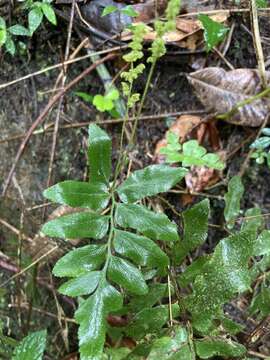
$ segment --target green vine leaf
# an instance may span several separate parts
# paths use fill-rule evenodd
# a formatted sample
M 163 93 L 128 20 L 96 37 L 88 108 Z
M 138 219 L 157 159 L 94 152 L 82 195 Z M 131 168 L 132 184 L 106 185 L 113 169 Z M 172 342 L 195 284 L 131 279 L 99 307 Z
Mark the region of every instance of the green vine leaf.
M 71 206 L 72 207 L 76 207 L 89 208 L 95 211 L 104 209 L 108 205 L 109 199 L 109 194 L 106 186 L 102 183 L 90 183 L 75 181 L 70 180 L 70 181 L 61 182 L 45 190 L 43 194 L 46 198 L 54 202 Z
M 240 202 L 244 192 L 244 188 L 240 176 L 236 176 L 232 177 L 228 184 L 228 191 L 225 195 L 224 197 L 225 201 L 225 208 L 224 213 L 225 219 L 227 223 L 228 228 L 231 229 L 233 228 L 237 217 L 240 211 Z
M 75 318 L 79 324 L 79 340 L 81 360 L 99 360 L 103 352 L 103 348 L 105 340 L 106 328 L 106 318 L 109 313 L 120 309 L 123 304 L 123 300 L 121 294 L 103 278 L 93 295 L 92 295 L 86 300 L 81 303 L 75 314 Z
M 151 267 L 159 267 L 166 268 L 169 264 L 169 260 L 166 254 L 161 250 L 159 246 L 150 239 L 146 237 L 124 231 L 116 230 L 115 232 L 114 245 L 116 252 L 121 255 L 128 258 L 138 265 Z
M 125 203 L 130 203 L 135 202 L 142 199 L 147 196 L 151 196 L 162 192 L 166 192 L 182 179 L 187 173 L 187 169 L 177 168 L 173 168 L 169 166 L 161 165 L 152 165 L 140 170 L 136 171 L 128 177 L 129 178 L 118 187 L 117 191 L 121 200 Z
M 195 340 L 195 346 L 197 355 L 202 359 L 206 359 L 211 358 L 215 356 L 221 356 L 226 358 L 235 357 L 239 358 L 245 355 L 247 349 L 242 345 L 238 343 L 232 341 L 228 339 L 214 338 L 206 338 L 202 340 Z
M 13 360 L 42 360 L 44 351 L 45 349 L 46 341 L 46 337 L 47 333 L 45 329 L 41 331 L 35 332 L 30 334 L 21 341 L 16 347 L 13 354 L 12 359 Z
M 112 146 L 110 137 L 108 136 L 106 132 L 96 125 L 89 125 L 89 143 L 88 158 L 90 170 L 90 178 L 91 182 L 102 182 L 108 184 L 111 173 L 111 158 Z
M 149 210 L 142 205 L 130 204 L 127 205 L 123 204 L 118 204 L 117 206 L 115 218 L 118 225 L 124 228 L 131 228 L 137 230 L 142 233 L 146 236 L 151 238 L 155 240 L 174 241 L 178 240 L 178 235 L 177 228 L 176 224 L 172 223 L 165 214 L 155 213 Z
M 116 283 L 124 288 L 129 292 L 136 295 L 143 295 L 148 292 L 148 288 L 146 283 L 141 272 L 132 264 L 126 260 L 120 258 L 112 255 L 108 268 L 108 276 L 110 280 Z
M 199 14 L 198 18 L 202 24 L 204 31 L 204 38 L 206 45 L 206 50 L 209 51 L 224 39 L 229 30 L 229 28 L 213 20 L 208 16 L 204 14 Z
M 50 221 L 43 225 L 41 230 L 44 234 L 49 236 L 69 239 L 84 238 L 89 238 L 100 239 L 104 237 L 107 232 L 108 228 L 108 216 L 103 216 L 88 212 L 78 212 L 73 214 L 65 215 Z
M 58 277 L 77 277 L 93 270 L 97 269 L 105 262 L 107 249 L 105 245 L 87 245 L 73 250 L 58 260 L 53 269 L 53 274 Z

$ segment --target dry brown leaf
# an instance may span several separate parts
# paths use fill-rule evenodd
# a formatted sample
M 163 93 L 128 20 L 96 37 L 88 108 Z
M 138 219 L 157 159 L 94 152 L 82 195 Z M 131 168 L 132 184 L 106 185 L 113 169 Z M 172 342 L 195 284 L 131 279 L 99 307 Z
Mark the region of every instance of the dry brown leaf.
M 163 40 L 167 43 L 173 43 L 181 47 L 186 48 L 193 51 L 203 42 L 203 28 L 201 22 L 198 20 L 194 19 L 176 18 L 176 30 L 167 33 L 163 36 Z M 148 8 L 150 3 L 146 2 L 148 3 L 137 5 L 137 11 L 141 14 L 135 19 L 135 23 L 142 22 L 148 22 L 151 18 L 153 14 L 148 10 L 144 13 L 143 9 Z M 156 39 L 157 34 L 152 28 L 148 26 L 148 33 L 144 36 L 144 40 L 148 41 L 152 41 Z M 222 23 L 226 21 L 229 15 L 223 13 L 210 16 L 212 20 Z M 131 36 L 130 32 L 126 33 L 120 38 L 125 41 L 130 40 Z
M 138 22 L 143 22 L 147 23 L 155 18 L 157 14 L 162 15 L 167 6 L 168 0 L 148 0 L 143 3 L 139 3 L 132 6 L 139 14 L 139 16 L 135 19 L 137 23 Z
M 185 177 L 186 185 L 192 195 L 193 192 L 199 192 L 203 190 L 205 188 L 210 185 L 210 181 L 213 185 L 212 181 L 217 182 L 219 178 L 215 170 L 207 167 L 198 167 L 192 166 L 189 172 Z
M 207 110 L 220 114 L 226 113 L 230 111 L 239 103 L 262 91 L 262 87 L 258 71 L 254 69 L 238 69 L 226 72 L 224 69 L 216 67 L 210 67 L 192 73 L 187 76 L 188 80 L 193 86 L 198 97 Z M 230 117 L 227 121 L 238 125 L 256 127 L 261 126 L 269 111 L 270 105 L 270 100 L 267 98 L 263 98 L 252 102 L 251 104 L 246 105 L 239 109 L 239 111 Z M 270 72 L 266 72 L 267 82 L 270 82 Z
M 193 115 L 182 115 L 173 123 L 169 130 L 173 132 L 179 136 L 179 138 L 180 142 L 181 142 L 185 141 L 187 137 L 194 128 L 198 126 L 202 121 L 201 117 Z
M 199 22 L 192 19 L 178 18 L 176 20 L 176 28 L 181 31 L 187 34 L 191 33 L 200 29 L 200 24 L 197 23 Z

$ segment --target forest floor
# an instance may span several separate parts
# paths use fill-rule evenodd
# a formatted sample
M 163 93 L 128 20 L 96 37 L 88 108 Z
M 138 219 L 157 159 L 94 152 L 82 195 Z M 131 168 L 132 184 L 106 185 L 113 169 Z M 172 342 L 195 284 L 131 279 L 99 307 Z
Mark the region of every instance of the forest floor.
M 6 285 L 1 290 L 0 314 L 2 321 L 9 324 L 9 334 L 15 337 L 34 329 L 45 328 L 52 334 L 46 354 L 46 359 L 76 359 L 77 343 L 76 326 L 72 320 L 75 302 L 57 295 L 58 281 L 50 275 L 51 267 L 68 246 L 64 241 L 58 242 L 58 251 L 48 252 L 56 244 L 39 237 L 38 231 L 55 207 L 47 203 L 42 194 L 48 183 L 49 166 L 53 140 L 53 126 L 57 113 L 57 105 L 48 114 L 38 133 L 33 133 L 21 157 L 5 197 L 0 199 L 0 281 Z M 257 68 L 257 61 L 251 32 L 249 13 L 233 12 L 227 20 L 228 25 L 234 26 L 226 54 L 222 57 L 216 52 L 205 53 L 202 45 L 193 51 L 172 45 L 167 46 L 168 52 L 157 64 L 142 114 L 145 118 L 139 120 L 136 145 L 131 154 L 133 170 L 154 163 L 156 158 L 156 146 L 179 115 L 206 111 L 195 94 L 185 75 L 200 68 L 216 66 L 229 70 L 227 62 L 235 68 Z M 107 121 L 111 115 L 102 114 L 75 94 L 76 90 L 90 94 L 103 93 L 103 85 L 97 73 L 93 72 L 65 95 L 61 112 L 50 185 L 68 179 L 86 179 L 88 124 L 97 120 L 113 138 L 114 160 L 118 157 L 117 146 L 121 131 L 121 122 Z M 1 89 L 0 106 L 0 181 L 4 185 L 20 145 L 27 131 L 51 98 L 56 79 L 61 69 L 58 68 Z M 160 204 L 175 221 L 180 222 L 170 207 L 180 211 L 201 199 L 210 198 L 212 208 L 209 223 L 222 225 L 223 204 L 219 197 L 224 195 L 228 178 L 238 173 L 241 169 L 249 151 L 249 145 L 256 137 L 258 129 L 245 126 L 237 126 L 220 120 L 216 125 L 218 143 L 221 150 L 227 154 L 226 168 L 214 185 L 209 184 L 191 196 L 187 196 L 185 188 L 181 188 L 179 194 L 166 194 L 165 202 L 161 199 Z M 24 55 L 12 57 L 1 53 L 0 83 L 3 84 L 62 61 L 66 40 L 66 23 L 60 20 L 57 28 L 49 33 L 44 25 L 29 42 Z M 260 165 L 250 160 L 243 176 L 245 191 L 241 209 L 244 213 L 247 208 L 258 206 L 266 214 L 270 214 L 270 193 L 269 182 L 270 170 L 266 164 Z M 245 310 L 251 293 L 226 305 L 226 310 L 234 319 L 243 323 L 252 330 L 257 322 L 247 317 Z M 259 15 L 265 61 L 270 60 L 270 41 L 269 12 Z M 223 226 L 210 227 L 207 243 L 199 250 L 203 253 L 209 253 L 224 234 Z M 81 73 L 90 64 L 87 59 L 68 66 L 67 83 Z M 270 357 L 269 336 L 254 347 L 254 359 Z M 106 64 L 113 79 L 123 65 L 119 59 Z M 71 49 L 75 49 L 80 41 L 74 32 L 71 41 Z M 135 90 L 142 93 L 147 78 L 142 78 Z M 20 276 L 11 277 L 29 265 L 29 269 Z M 222 4 L 214 1 L 216 8 L 221 8 Z M 270 226 L 270 219 L 266 217 L 266 224 Z M 32 264 L 36 259 L 38 266 Z M 60 318 L 65 313 L 65 320 Z

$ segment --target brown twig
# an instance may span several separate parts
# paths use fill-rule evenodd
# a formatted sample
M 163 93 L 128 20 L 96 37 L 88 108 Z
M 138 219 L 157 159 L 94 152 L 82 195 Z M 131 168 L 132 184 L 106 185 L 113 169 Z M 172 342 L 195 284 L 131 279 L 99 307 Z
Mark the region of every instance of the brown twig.
M 97 55 L 103 55 L 114 52 L 119 51 L 126 49 L 129 45 L 122 45 L 124 46 L 120 46 L 112 48 L 106 49 L 89 54 L 83 55 L 83 56 L 72 59 L 53 65 L 47 67 L 19 78 L 13 80 L 6 83 L 0 84 L 0 89 L 3 89 L 7 87 L 28 79 L 42 74 L 47 72 L 58 68 L 62 68 L 63 66 L 71 64 L 88 59 Z
M 196 115 L 200 115 L 205 114 L 205 110 L 191 110 L 189 111 L 183 111 L 167 113 L 163 113 L 155 115 L 145 115 L 141 116 L 138 120 L 143 120 L 143 121 L 147 120 L 151 121 L 152 120 L 157 120 L 170 117 L 177 117 L 183 115 L 190 115 L 188 114 Z M 117 119 L 110 119 L 106 120 L 81 122 L 64 125 L 59 127 L 61 130 L 85 127 L 90 125 L 88 124 L 117 124 L 122 122 L 126 119 L 122 118 Z M 53 124 L 52 123 L 41 129 L 34 131 L 32 135 L 40 135 L 49 132 L 53 131 L 52 128 Z M 19 134 L 10 136 L 2 140 L 0 140 L 0 144 L 11 141 L 17 140 L 22 138 L 26 136 L 26 134 Z M 135 121 L 135 117 L 131 117 L 125 120 L 129 122 Z M 64 115 L 61 116 L 68 121 L 68 118 Z
M 261 41 L 259 26 L 258 20 L 258 16 L 257 5 L 256 0 L 250 0 L 250 13 L 252 29 L 254 47 L 255 49 L 258 65 L 258 67 L 260 75 L 263 88 L 266 88 L 267 86 L 266 74 L 265 67 L 264 56 Z
M 14 161 L 3 187 L 2 196 L 5 196 L 6 193 L 11 181 L 18 163 L 31 136 L 34 130 L 45 121 L 46 116 L 52 108 L 61 98 L 65 94 L 73 87 L 79 82 L 92 72 L 97 66 L 115 57 L 115 53 L 111 53 L 106 56 L 93 64 L 86 69 L 79 75 L 74 79 L 62 90 L 52 98 L 41 113 L 34 122 L 30 128 L 27 132 L 25 137 L 22 142 L 17 153 Z
M 59 101 L 54 125 L 53 137 L 50 155 L 49 165 L 48 170 L 47 186 L 48 188 L 51 184 L 52 174 L 56 148 L 57 138 L 59 126 L 61 109 L 62 109 L 63 101 L 64 97 L 62 96 Z M 71 36 L 73 25 L 74 16 L 75 10 L 75 0 L 73 0 L 72 3 L 69 20 L 67 39 L 65 51 L 64 61 L 67 61 L 69 57 L 70 47 Z M 64 88 L 66 82 L 67 76 L 66 74 L 67 68 L 65 65 L 61 73 L 62 77 L 61 86 L 61 88 Z

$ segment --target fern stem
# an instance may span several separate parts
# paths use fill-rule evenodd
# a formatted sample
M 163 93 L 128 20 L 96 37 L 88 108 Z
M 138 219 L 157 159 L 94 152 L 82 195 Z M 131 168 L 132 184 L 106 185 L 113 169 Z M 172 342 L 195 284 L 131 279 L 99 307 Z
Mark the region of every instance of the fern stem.
M 146 96 L 148 92 L 153 75 L 156 63 L 157 60 L 154 60 L 151 64 L 151 66 L 147 79 L 146 85 L 144 89 L 144 90 L 140 104 L 139 109 L 136 116 L 134 124 L 130 141 L 130 143 L 133 143 L 137 127 L 138 121 L 141 115 L 143 107 L 145 102 Z

